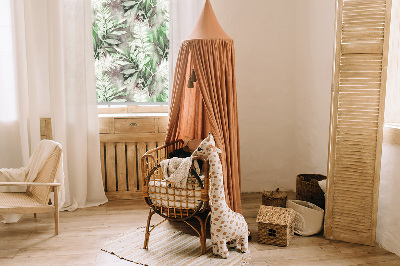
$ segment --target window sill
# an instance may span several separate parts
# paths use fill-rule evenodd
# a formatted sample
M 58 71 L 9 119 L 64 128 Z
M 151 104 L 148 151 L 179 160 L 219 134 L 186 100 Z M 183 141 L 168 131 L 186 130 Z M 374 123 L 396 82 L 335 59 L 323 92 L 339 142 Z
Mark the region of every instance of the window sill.
M 112 116 L 113 117 L 121 115 L 125 115 L 122 117 L 141 116 L 167 116 L 169 107 L 168 105 L 98 105 L 98 111 L 99 117 L 108 117 Z M 102 116 L 106 114 L 108 116 Z
M 112 113 L 110 114 L 99 114 L 98 117 L 107 117 L 122 118 L 141 117 L 164 117 L 168 116 L 168 113 Z
M 386 123 L 384 124 L 383 133 L 383 142 L 384 144 L 388 144 L 400 146 L 400 123 Z

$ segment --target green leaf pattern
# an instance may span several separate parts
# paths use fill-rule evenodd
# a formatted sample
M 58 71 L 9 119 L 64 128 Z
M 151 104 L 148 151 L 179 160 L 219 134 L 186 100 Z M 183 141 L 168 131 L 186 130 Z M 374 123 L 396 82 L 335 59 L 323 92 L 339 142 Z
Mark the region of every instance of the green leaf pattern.
M 93 40 L 95 60 L 96 92 L 98 102 L 168 102 L 169 65 L 168 61 L 169 49 L 169 0 L 92 0 L 93 18 Z

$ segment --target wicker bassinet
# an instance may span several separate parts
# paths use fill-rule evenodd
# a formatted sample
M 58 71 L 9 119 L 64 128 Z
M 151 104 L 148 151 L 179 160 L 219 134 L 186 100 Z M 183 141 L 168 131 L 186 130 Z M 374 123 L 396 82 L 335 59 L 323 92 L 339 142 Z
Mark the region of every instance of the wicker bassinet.
M 142 189 L 145 202 L 150 206 L 150 210 L 147 223 L 144 248 L 148 249 L 148 244 L 150 233 L 158 224 L 150 229 L 150 223 L 152 215 L 156 213 L 165 218 L 164 220 L 179 221 L 183 221 L 196 231 L 200 237 L 202 255 L 205 254 L 206 228 L 207 219 L 210 217 L 209 206 L 209 197 L 208 193 L 209 183 L 208 163 L 203 157 L 197 156 L 192 158 L 192 160 L 202 160 L 202 171 L 203 175 L 201 178 L 193 169 L 193 164 L 185 187 L 175 187 L 174 183 L 164 180 L 160 165 L 161 160 L 168 159 L 169 154 L 183 147 L 183 140 L 176 141 L 149 151 L 144 154 L 141 161 L 142 177 Z M 187 221 L 191 218 L 195 218 L 199 221 L 201 228 L 200 232 L 192 225 Z

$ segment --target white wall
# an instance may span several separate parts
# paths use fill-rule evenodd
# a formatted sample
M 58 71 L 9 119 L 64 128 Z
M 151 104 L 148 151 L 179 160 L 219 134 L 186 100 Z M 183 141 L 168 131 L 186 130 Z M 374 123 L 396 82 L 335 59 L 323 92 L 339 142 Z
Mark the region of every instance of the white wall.
M 318 0 L 303 0 L 297 2 L 297 31 L 296 54 L 295 108 L 295 173 L 314 173 L 327 174 L 328 147 L 329 137 L 330 109 L 332 74 L 332 69 L 334 54 L 334 36 L 335 8 L 335 0 L 322 1 Z
M 400 187 L 400 147 L 390 143 L 385 143 L 382 148 L 382 156 L 378 208 L 377 235 L 377 242 L 390 251 L 395 253 L 400 256 L 400 216 L 398 204 L 400 201 L 400 195 L 399 191 Z M 393 1 L 392 8 L 392 17 L 390 34 L 389 51 L 388 73 L 387 90 L 385 108 L 385 122 L 400 123 L 400 109 L 398 103 L 400 99 L 400 89 L 399 91 L 400 80 L 398 74 L 400 67 L 400 38 L 398 29 L 400 24 L 400 1 Z M 394 132 L 399 133 L 398 129 Z
M 211 1 L 216 14 L 222 26 L 235 42 L 236 54 L 236 67 L 241 151 L 242 191 L 247 192 L 269 190 L 278 187 L 282 189 L 294 189 L 296 173 L 319 173 L 326 174 L 328 138 L 330 91 L 333 51 L 334 0 L 325 1 L 315 0 L 302 1 L 290 0 L 275 1 L 271 0 L 253 0 L 249 1 L 231 0 Z
M 395 253 L 400 256 L 400 214 L 399 209 L 400 195 L 399 191 L 400 187 L 400 146 L 396 146 L 391 144 L 384 144 L 382 148 L 382 167 L 380 179 L 381 179 L 378 206 L 377 237 L 377 242 L 390 251 Z
M 263 0 L 242 1 L 238 0 L 212 1 L 214 9 L 221 24 L 230 37 L 235 41 L 237 86 L 241 153 L 242 185 L 242 191 L 257 191 L 278 186 L 287 188 L 291 187 L 290 177 L 294 174 L 292 167 L 293 163 L 294 132 L 293 128 L 294 108 L 294 85 L 296 26 L 296 5 L 294 0 L 277 1 Z

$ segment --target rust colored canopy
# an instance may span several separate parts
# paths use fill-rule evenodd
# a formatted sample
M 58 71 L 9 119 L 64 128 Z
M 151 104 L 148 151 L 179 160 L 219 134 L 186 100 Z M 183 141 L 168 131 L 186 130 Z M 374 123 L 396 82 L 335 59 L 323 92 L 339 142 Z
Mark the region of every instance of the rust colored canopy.
M 210 4 L 207 0 L 194 31 L 191 35 L 192 39 L 184 41 L 181 45 L 176 65 L 172 95 L 170 103 L 170 113 L 168 130 L 166 138 L 166 144 L 178 139 L 204 139 L 210 131 L 215 139 L 217 147 L 222 150 L 221 160 L 223 168 L 226 200 L 231 209 L 237 212 L 241 212 L 241 190 L 240 167 L 239 132 L 238 123 L 237 100 L 235 77 L 235 57 L 233 40 L 223 31 L 217 20 Z M 194 84 L 194 88 L 188 88 L 187 84 L 190 74 L 194 68 L 197 80 Z

